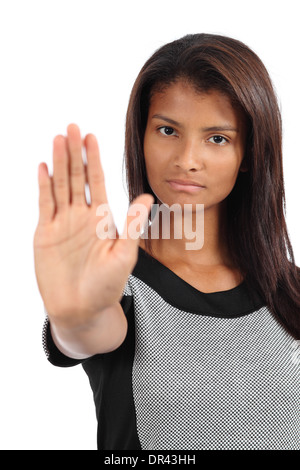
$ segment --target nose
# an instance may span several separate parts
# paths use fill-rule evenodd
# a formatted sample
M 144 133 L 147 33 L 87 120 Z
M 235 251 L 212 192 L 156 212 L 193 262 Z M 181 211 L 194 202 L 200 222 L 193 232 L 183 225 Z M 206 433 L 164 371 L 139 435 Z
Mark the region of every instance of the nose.
M 198 171 L 204 168 L 204 158 L 203 151 L 201 151 L 201 146 L 199 140 L 195 138 L 191 138 L 182 141 L 180 146 L 177 149 L 177 153 L 175 157 L 175 166 L 179 167 L 183 170 L 188 171 Z

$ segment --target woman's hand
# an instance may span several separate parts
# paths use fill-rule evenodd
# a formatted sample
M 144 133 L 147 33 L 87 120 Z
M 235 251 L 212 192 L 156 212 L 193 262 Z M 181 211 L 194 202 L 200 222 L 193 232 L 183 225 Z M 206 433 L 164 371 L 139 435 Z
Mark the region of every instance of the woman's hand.
M 148 214 L 154 199 L 150 194 L 142 194 L 133 202 L 128 211 L 124 232 L 120 238 L 112 219 L 110 230 L 116 232 L 116 238 L 100 239 L 95 230 L 101 218 L 95 214 L 99 205 L 108 204 L 103 171 L 101 164 L 97 141 L 94 135 L 90 134 L 82 141 L 79 129 L 74 123 L 67 127 L 67 136 L 56 136 L 53 143 L 53 176 L 49 176 L 46 163 L 39 164 L 39 219 L 34 238 L 35 271 L 39 288 L 47 313 L 59 324 L 72 327 L 83 326 L 91 321 L 96 315 L 120 301 L 126 281 L 137 261 L 139 238 L 131 239 L 129 231 L 130 223 L 139 215 L 130 215 L 135 203 L 143 204 L 147 209 L 142 225 L 146 223 Z M 87 204 L 85 194 L 85 186 L 88 182 L 92 202 Z M 87 164 L 84 165 L 82 155 L 82 144 L 86 147 Z

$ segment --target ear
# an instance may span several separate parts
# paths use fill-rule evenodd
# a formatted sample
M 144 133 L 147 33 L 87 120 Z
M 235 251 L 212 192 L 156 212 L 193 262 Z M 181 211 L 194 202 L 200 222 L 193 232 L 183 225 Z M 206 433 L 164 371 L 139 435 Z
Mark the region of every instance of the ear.
M 245 160 L 247 159 L 244 158 L 240 166 L 240 167 L 239 171 L 242 172 L 246 172 L 248 171 L 248 167 Z
M 242 172 L 247 172 L 248 170 L 249 169 L 245 166 L 246 167 L 242 166 L 241 166 L 239 171 Z

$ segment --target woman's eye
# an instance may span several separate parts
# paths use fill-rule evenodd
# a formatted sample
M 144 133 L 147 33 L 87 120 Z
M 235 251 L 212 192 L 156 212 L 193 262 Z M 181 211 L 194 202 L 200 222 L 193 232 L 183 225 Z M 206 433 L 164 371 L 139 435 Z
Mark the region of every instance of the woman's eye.
M 218 135 L 216 135 L 212 137 L 208 140 L 211 142 L 219 145 L 224 145 L 227 141 L 228 143 L 228 140 L 224 138 L 225 137 Z
M 164 135 L 170 136 L 175 135 L 176 135 L 176 131 L 171 127 L 165 126 L 161 127 L 160 126 L 159 131 Z

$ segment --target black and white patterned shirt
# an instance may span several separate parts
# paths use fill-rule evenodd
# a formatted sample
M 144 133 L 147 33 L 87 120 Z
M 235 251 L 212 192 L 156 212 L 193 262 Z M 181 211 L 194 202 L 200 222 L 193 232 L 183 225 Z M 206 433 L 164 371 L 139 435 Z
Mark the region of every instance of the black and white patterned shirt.
M 104 450 L 144 449 L 153 450 L 244 450 L 248 449 L 263 450 L 300 450 L 300 403 L 299 364 L 293 358 L 293 339 L 277 321 L 256 293 L 249 291 L 244 283 L 230 290 L 212 293 L 202 293 L 183 280 L 168 268 L 139 248 L 138 261 L 126 284 L 121 304 L 128 319 L 128 332 L 125 341 L 116 351 L 92 357 L 83 361 L 73 360 L 63 355 L 53 343 L 48 322 L 44 330 L 44 344 L 49 361 L 54 365 L 66 367 L 81 363 L 89 378 L 95 401 L 98 424 L 98 448 Z

